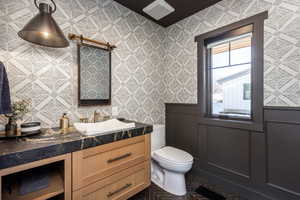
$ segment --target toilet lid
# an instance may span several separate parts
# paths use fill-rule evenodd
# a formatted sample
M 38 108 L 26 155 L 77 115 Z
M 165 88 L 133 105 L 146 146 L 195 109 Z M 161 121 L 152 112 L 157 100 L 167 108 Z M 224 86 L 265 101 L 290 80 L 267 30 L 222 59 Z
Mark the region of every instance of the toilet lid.
M 162 159 L 167 160 L 174 163 L 189 163 L 193 161 L 193 157 L 188 153 L 182 150 L 172 147 L 166 146 L 154 152 L 154 156 L 158 156 L 157 157 Z

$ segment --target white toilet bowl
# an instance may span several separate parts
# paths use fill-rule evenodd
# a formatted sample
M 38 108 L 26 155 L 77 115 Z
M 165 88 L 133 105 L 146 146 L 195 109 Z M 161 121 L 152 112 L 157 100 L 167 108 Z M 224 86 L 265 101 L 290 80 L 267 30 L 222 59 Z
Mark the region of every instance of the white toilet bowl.
M 151 180 L 157 185 L 166 191 L 175 195 L 181 196 L 186 194 L 185 173 L 191 169 L 193 162 L 193 157 L 188 153 L 184 151 L 170 146 L 167 146 L 154 151 L 153 151 L 151 156 L 152 158 L 151 176 Z

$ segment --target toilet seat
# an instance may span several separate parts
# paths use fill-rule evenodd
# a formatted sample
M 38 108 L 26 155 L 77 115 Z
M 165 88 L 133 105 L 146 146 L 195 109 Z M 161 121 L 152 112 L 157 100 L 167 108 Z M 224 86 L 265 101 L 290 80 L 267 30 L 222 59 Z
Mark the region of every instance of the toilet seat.
M 178 165 L 185 165 L 193 163 L 193 156 L 188 153 L 184 151 L 173 147 L 167 146 L 153 152 L 153 157 L 158 160 L 164 161 L 171 164 Z

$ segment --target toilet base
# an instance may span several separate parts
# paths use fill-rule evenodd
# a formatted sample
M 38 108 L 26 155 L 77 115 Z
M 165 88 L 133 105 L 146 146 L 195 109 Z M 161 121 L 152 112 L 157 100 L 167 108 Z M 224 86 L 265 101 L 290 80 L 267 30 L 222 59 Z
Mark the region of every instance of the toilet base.
M 168 192 L 177 196 L 182 196 L 186 194 L 186 189 L 185 178 L 184 173 L 179 173 L 171 171 L 166 170 L 161 168 L 155 163 L 152 162 L 152 168 L 151 181 L 158 186 L 164 190 Z
M 174 195 L 179 196 L 184 196 L 187 192 L 186 190 L 185 175 L 192 167 L 193 161 L 193 157 L 188 153 L 182 150 L 174 148 L 175 147 L 166 146 L 155 151 L 152 151 L 151 156 L 151 178 L 152 182 L 164 190 Z

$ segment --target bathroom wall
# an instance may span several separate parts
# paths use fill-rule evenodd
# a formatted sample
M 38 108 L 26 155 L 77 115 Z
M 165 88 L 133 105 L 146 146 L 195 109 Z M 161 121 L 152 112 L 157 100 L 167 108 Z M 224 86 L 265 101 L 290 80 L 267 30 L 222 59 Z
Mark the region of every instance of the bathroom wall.
M 166 138 L 167 144 L 187 151 L 195 157 L 194 169 L 204 178 L 208 180 L 213 184 L 220 185 L 229 192 L 236 192 L 248 199 L 276 199 L 295 200 L 300 198 L 299 179 L 292 179 L 299 176 L 299 163 L 294 152 L 299 152 L 299 132 L 300 128 L 297 121 L 299 114 L 299 108 L 290 108 L 300 106 L 300 21 L 300 0 L 223 0 L 217 4 L 193 15 L 167 28 L 165 42 L 166 55 L 165 60 L 167 70 L 165 76 L 166 94 L 165 98 L 166 102 L 183 104 L 166 104 Z M 238 129 L 212 125 L 199 120 L 200 114 L 197 104 L 197 47 L 193 37 L 259 13 L 269 10 L 269 18 L 265 22 L 264 55 L 264 105 L 273 107 L 264 107 L 264 130 L 260 132 L 242 128 Z
M 17 32 L 28 22 L 37 11 L 32 0 L 0 0 L 0 59 L 7 68 L 13 100 L 28 98 L 32 100 L 32 112 L 26 116 L 26 120 L 41 121 L 45 127 L 57 125 L 59 119 L 63 112 L 68 112 L 74 122 L 80 117 L 90 117 L 95 109 L 100 109 L 103 114 L 111 114 L 112 107 L 118 107 L 119 116 L 148 123 L 162 123 L 164 119 L 164 95 L 163 78 L 164 50 L 163 43 L 165 29 L 160 26 L 135 13 L 111 0 L 54 0 L 57 4 L 57 11 L 53 15 L 66 35 L 70 32 L 99 40 L 104 40 L 116 45 L 117 47 L 112 54 L 112 106 L 90 107 L 77 108 L 77 50 L 75 42 L 71 42 L 70 48 L 55 49 L 37 46 L 24 41 L 17 36 Z
M 265 76 L 264 85 L 264 104 L 268 106 L 300 106 L 300 22 L 300 0 L 224 0 L 210 7 L 195 14 L 167 28 L 166 31 L 167 36 L 165 40 L 166 56 L 165 62 L 166 66 L 165 85 L 166 83 L 166 102 L 175 103 L 197 103 L 197 59 L 196 55 L 197 49 L 194 40 L 195 36 L 234 22 L 261 12 L 267 10 L 269 11 L 269 19 L 265 21 L 265 39 L 264 44 L 265 48 L 264 65 Z
M 199 176 L 209 181 L 210 184 L 219 185 L 228 193 L 240 193 L 241 199 L 258 200 L 300 200 L 300 170 L 300 161 L 298 157 L 300 137 L 300 110 L 288 107 L 268 107 L 264 108 L 264 131 L 258 131 L 242 127 L 236 128 L 231 128 L 222 126 L 216 126 L 199 120 L 200 113 L 197 104 L 166 104 L 166 145 L 173 146 L 182 149 L 192 154 L 194 158 L 193 168 Z
M 197 103 L 197 64 L 195 36 L 266 10 L 270 13 L 265 25 L 265 105 L 272 106 L 300 106 L 300 100 L 300 47 L 299 43 L 300 35 L 299 27 L 300 1 L 278 0 L 224 0 L 213 6 L 199 12 L 165 29 L 111 0 L 56 0 L 58 7 L 54 17 L 66 34 L 71 32 L 100 40 L 104 40 L 117 45 L 112 55 L 112 106 L 77 108 L 77 69 L 76 44 L 72 41 L 70 47 L 65 49 L 54 49 L 33 45 L 18 38 L 17 33 L 37 11 L 32 0 L 0 0 L 0 59 L 6 66 L 8 72 L 13 100 L 28 98 L 32 99 L 32 112 L 26 116 L 26 120 L 41 121 L 44 126 L 55 126 L 63 112 L 68 112 L 74 121 L 81 117 L 90 117 L 95 109 L 99 109 L 105 114 L 111 114 L 112 107 L 118 107 L 119 115 L 131 119 L 149 123 L 164 123 L 164 102 L 181 103 Z

